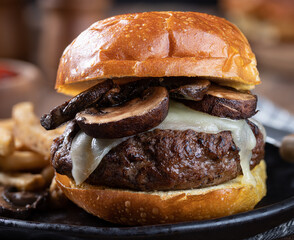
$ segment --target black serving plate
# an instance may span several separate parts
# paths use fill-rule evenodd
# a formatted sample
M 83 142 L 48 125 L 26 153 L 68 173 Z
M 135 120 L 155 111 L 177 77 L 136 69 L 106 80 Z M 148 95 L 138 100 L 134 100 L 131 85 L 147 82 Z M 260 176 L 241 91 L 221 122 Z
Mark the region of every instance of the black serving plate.
M 287 163 L 282 160 L 279 155 L 278 148 L 267 143 L 266 148 L 266 157 L 268 178 L 267 180 L 268 192 L 266 197 L 251 211 L 222 218 L 204 221 L 186 222 L 186 223 L 131 227 L 112 224 L 99 219 L 88 214 L 72 204 L 65 209 L 52 211 L 50 210 L 36 213 L 28 220 L 19 220 L 0 217 L 0 239 L 10 239 L 14 238 L 23 239 L 50 239 L 62 237 L 62 240 L 73 239 L 167 239 L 227 239 L 240 239 L 249 237 L 265 231 L 294 218 L 294 164 Z

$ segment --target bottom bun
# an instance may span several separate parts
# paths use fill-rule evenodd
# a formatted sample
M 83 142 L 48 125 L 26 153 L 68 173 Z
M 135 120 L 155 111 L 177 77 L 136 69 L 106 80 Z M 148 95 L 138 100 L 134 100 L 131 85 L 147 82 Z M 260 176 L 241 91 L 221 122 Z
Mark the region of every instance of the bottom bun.
M 170 223 L 217 218 L 250 210 L 266 195 L 266 165 L 263 160 L 251 171 L 256 181 L 256 186 L 242 184 L 242 176 L 220 185 L 201 189 L 188 190 L 166 191 L 143 192 L 109 188 L 84 184 L 76 186 L 73 180 L 64 175 L 56 174 L 56 181 L 67 197 L 79 206 L 88 212 L 105 220 L 115 223 L 127 225 L 146 225 L 164 223 Z

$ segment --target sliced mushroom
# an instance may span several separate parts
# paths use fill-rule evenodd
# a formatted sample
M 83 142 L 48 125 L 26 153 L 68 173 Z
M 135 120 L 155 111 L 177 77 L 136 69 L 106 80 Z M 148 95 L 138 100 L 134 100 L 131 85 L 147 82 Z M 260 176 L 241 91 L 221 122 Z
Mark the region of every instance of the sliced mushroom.
M 144 90 L 150 87 L 154 86 L 158 86 L 158 79 L 152 78 L 144 78 L 139 80 L 130 82 L 117 86 L 106 93 L 97 104 L 98 107 L 111 107 L 115 106 L 120 105 L 132 99 L 140 96 Z
M 114 84 L 112 80 L 106 80 L 81 93 L 62 104 L 58 106 L 51 110 L 49 114 L 44 114 L 41 118 L 41 125 L 47 130 L 55 129 L 62 124 L 74 118 L 77 112 L 79 112 L 94 104 L 108 91 L 113 88 Z
M 45 204 L 48 200 L 48 192 L 44 191 L 40 192 L 34 192 L 18 191 L 14 188 L 0 186 L 0 215 L 2 216 L 16 218 L 26 218 L 35 210 L 43 208 Z
M 208 90 L 210 85 L 210 82 L 207 80 L 198 80 L 190 84 L 184 85 L 174 89 L 172 89 L 169 91 L 172 98 L 182 99 L 191 100 L 197 101 L 202 100 L 205 94 Z
M 239 91 L 219 86 L 213 84 L 206 93 L 204 97 L 201 101 L 197 101 L 181 100 L 181 102 L 193 109 L 207 113 L 215 116 L 234 119 L 244 119 L 248 118 L 252 116 L 256 113 L 257 96 L 250 93 L 239 92 Z
M 100 109 L 91 108 L 77 114 L 76 116 L 76 120 L 82 130 L 90 136 L 97 138 L 119 138 L 129 136 L 146 131 L 160 124 L 165 118 L 168 112 L 168 102 L 169 104 L 168 91 L 163 87 L 151 87 L 143 92 L 143 96 L 140 98 L 136 98 L 119 107 L 115 107 Z
M 98 101 L 97 106 L 102 106 L 100 107 L 109 106 L 114 106 L 119 104 L 120 103 L 124 103 L 120 101 L 121 92 L 121 88 L 117 85 L 117 86 L 111 89 L 107 92 L 106 92 L 102 98 Z

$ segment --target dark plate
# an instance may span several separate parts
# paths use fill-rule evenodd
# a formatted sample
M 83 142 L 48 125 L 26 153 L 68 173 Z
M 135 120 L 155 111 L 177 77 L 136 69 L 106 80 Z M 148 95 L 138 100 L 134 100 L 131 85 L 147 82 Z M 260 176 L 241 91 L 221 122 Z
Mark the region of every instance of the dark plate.
M 254 210 L 247 212 L 213 220 L 190 222 L 175 224 L 156 225 L 141 227 L 128 227 L 112 224 L 99 219 L 88 214 L 79 208 L 72 205 L 65 209 L 57 211 L 46 211 L 33 215 L 29 221 L 5 218 L 0 218 L 0 239 L 14 238 L 23 239 L 50 239 L 60 237 L 63 239 L 122 239 L 143 239 L 141 238 L 160 239 L 199 239 L 237 239 L 246 238 L 261 233 L 293 218 L 294 216 L 294 165 L 285 162 L 280 158 L 277 147 L 267 144 L 266 147 L 266 157 L 268 177 L 267 183 L 268 189 L 267 195 L 258 205 Z

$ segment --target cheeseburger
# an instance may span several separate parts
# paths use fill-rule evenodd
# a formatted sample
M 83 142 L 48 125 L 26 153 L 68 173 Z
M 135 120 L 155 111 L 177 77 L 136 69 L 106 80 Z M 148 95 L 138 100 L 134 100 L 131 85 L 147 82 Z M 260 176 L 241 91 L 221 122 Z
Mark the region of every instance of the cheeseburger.
M 115 16 L 95 23 L 77 37 L 65 50 L 61 58 L 57 75 L 56 90 L 75 97 L 55 108 L 41 118 L 41 125 L 48 130 L 54 129 L 67 121 L 67 126 L 64 134 L 54 140 L 51 150 L 51 160 L 56 172 L 56 182 L 68 198 L 88 212 L 110 222 L 128 225 L 138 225 L 180 222 L 216 218 L 252 209 L 266 194 L 266 177 L 264 157 L 264 142 L 265 134 L 262 126 L 250 118 L 256 113 L 257 97 L 250 92 L 260 81 L 256 65 L 256 60 L 246 39 L 237 27 L 222 18 L 195 12 L 148 12 Z

